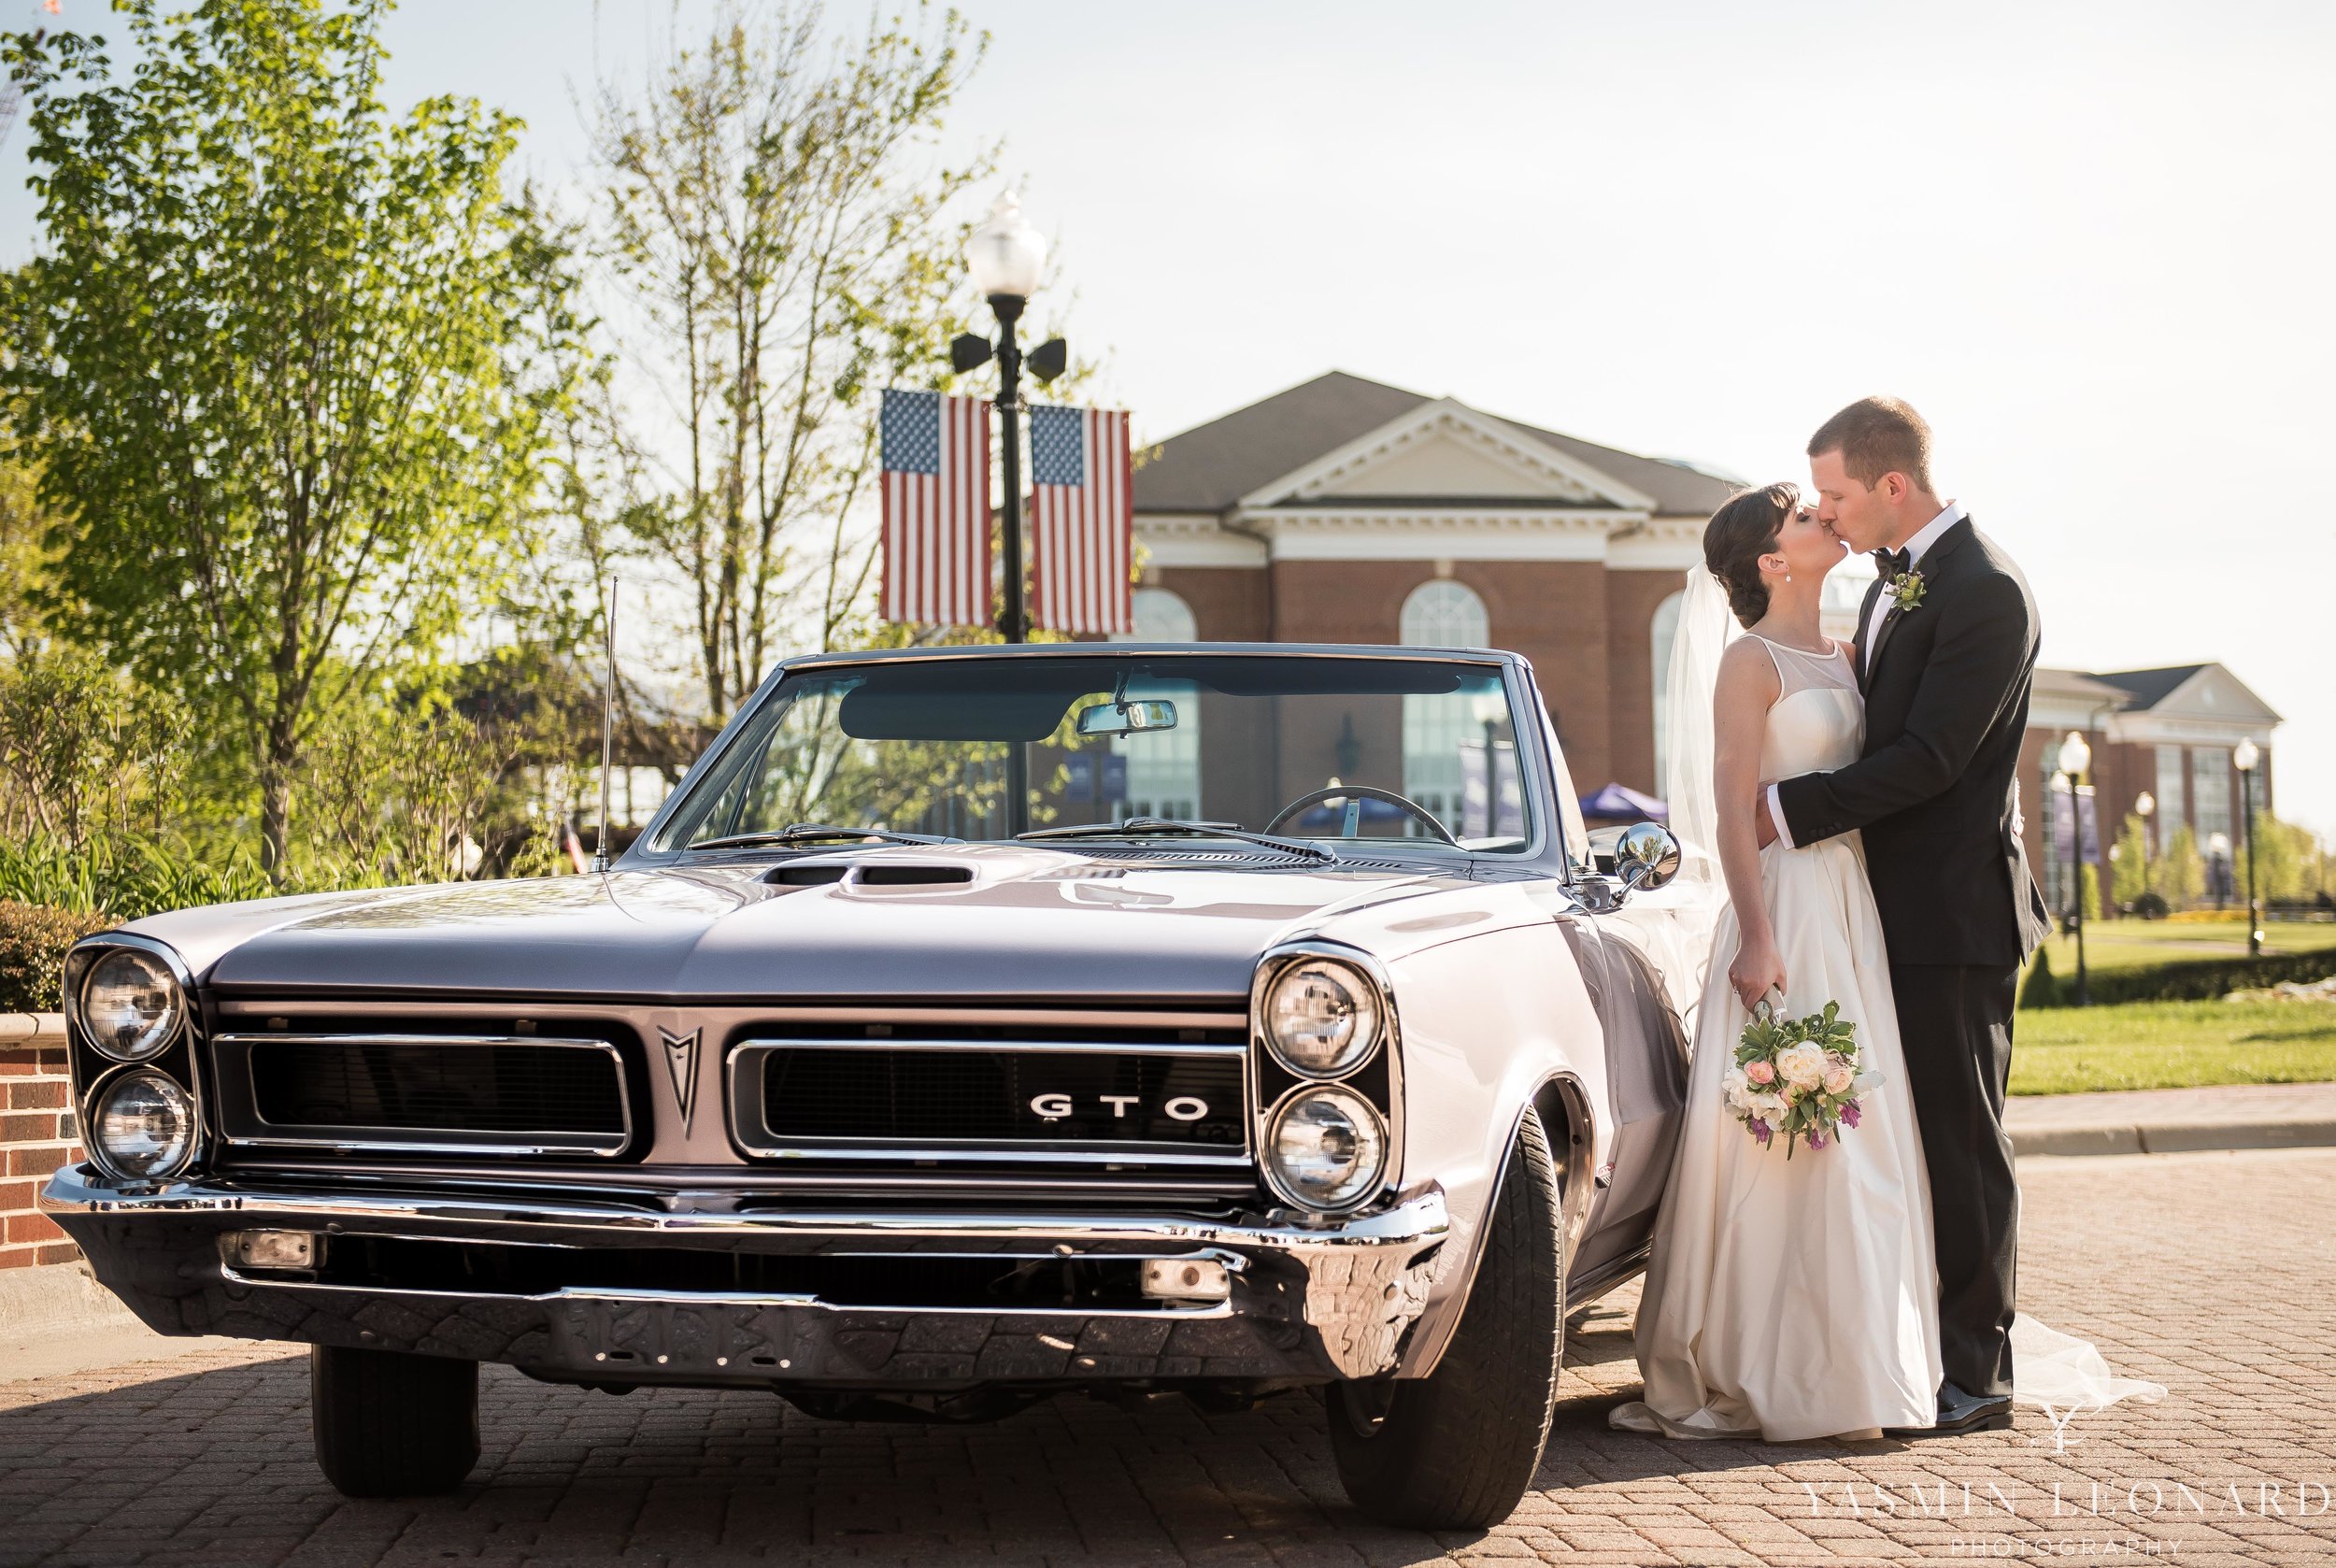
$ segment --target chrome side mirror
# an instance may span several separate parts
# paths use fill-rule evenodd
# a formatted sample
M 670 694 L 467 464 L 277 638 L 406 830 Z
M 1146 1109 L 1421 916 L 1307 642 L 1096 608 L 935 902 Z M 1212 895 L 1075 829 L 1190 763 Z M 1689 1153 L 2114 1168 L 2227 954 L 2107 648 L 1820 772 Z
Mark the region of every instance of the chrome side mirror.
M 1678 841 L 1664 826 L 1644 820 L 1626 829 L 1616 841 L 1615 857 L 1617 871 L 1625 887 L 1632 891 L 1651 891 L 1664 887 L 1677 876 L 1684 857 Z

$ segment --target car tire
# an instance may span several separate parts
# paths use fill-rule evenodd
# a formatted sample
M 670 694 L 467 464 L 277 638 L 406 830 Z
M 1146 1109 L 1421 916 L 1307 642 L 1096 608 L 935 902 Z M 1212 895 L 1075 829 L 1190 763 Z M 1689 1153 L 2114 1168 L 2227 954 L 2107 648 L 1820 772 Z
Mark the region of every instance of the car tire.
M 1556 1172 L 1537 1113 L 1529 1109 L 1503 1177 L 1487 1246 L 1458 1330 L 1432 1375 L 1425 1378 L 1333 1386 L 1327 1400 L 1333 1456 L 1344 1489 L 1359 1510 L 1381 1523 L 1430 1530 L 1481 1529 L 1502 1521 L 1517 1508 L 1539 1465 L 1552 1419 L 1562 1353 L 1563 1229 Z
M 340 1493 L 352 1498 L 434 1495 L 453 1491 L 470 1472 L 479 1454 L 477 1362 L 395 1351 L 318 1346 L 311 1352 L 312 1422 L 316 1460 L 326 1477 Z

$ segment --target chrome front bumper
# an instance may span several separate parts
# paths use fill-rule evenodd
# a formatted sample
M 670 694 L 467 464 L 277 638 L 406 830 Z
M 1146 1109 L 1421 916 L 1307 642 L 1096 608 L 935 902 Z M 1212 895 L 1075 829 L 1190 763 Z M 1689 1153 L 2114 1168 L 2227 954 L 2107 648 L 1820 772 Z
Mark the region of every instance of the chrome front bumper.
M 929 1390 L 978 1383 L 1245 1378 L 1363 1378 L 1392 1372 L 1446 1257 L 1448 1219 L 1443 1190 L 1430 1184 L 1386 1209 L 1318 1226 L 1147 1214 L 758 1207 L 753 1196 L 716 1190 L 603 1192 L 589 1198 L 301 1190 L 224 1181 L 118 1187 L 90 1165 L 57 1170 L 38 1202 L 87 1253 L 97 1277 L 158 1331 L 406 1350 L 512 1364 L 540 1375 L 586 1381 L 807 1384 Z M 498 1247 L 663 1248 L 883 1259 L 1045 1251 L 1072 1261 L 1202 1256 L 1225 1262 L 1232 1282 L 1227 1301 L 1139 1308 L 839 1305 L 810 1295 L 567 1288 L 541 1295 L 343 1285 L 244 1275 L 224 1262 L 220 1239 L 230 1231 L 278 1229 Z

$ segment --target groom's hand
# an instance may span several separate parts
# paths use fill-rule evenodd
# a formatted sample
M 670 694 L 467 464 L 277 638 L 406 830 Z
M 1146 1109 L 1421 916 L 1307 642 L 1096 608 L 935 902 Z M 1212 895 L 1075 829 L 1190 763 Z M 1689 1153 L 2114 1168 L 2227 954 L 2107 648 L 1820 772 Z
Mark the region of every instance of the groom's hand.
M 1755 809 L 1756 847 L 1763 849 L 1777 839 L 1780 834 L 1770 811 L 1767 784 L 1762 784 L 1756 799 Z

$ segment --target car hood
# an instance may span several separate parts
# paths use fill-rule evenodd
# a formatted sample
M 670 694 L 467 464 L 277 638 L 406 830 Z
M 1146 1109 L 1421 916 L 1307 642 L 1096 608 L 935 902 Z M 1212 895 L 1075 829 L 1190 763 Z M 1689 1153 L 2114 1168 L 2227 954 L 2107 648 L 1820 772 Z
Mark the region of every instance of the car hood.
M 1491 890 L 1451 873 L 1360 866 L 1266 870 L 1142 862 L 1026 846 L 894 847 L 766 862 L 613 871 L 607 875 L 483 882 L 262 901 L 160 915 L 131 928 L 172 945 L 206 984 L 245 993 L 332 989 L 748 999 L 904 995 L 1122 1000 L 1244 994 L 1258 956 L 1276 943 L 1387 905 L 1437 894 L 1481 903 Z M 1463 911 L 1403 923 L 1423 934 L 1478 923 Z M 848 868 L 845 881 L 790 885 L 770 878 L 819 876 L 815 867 Z

